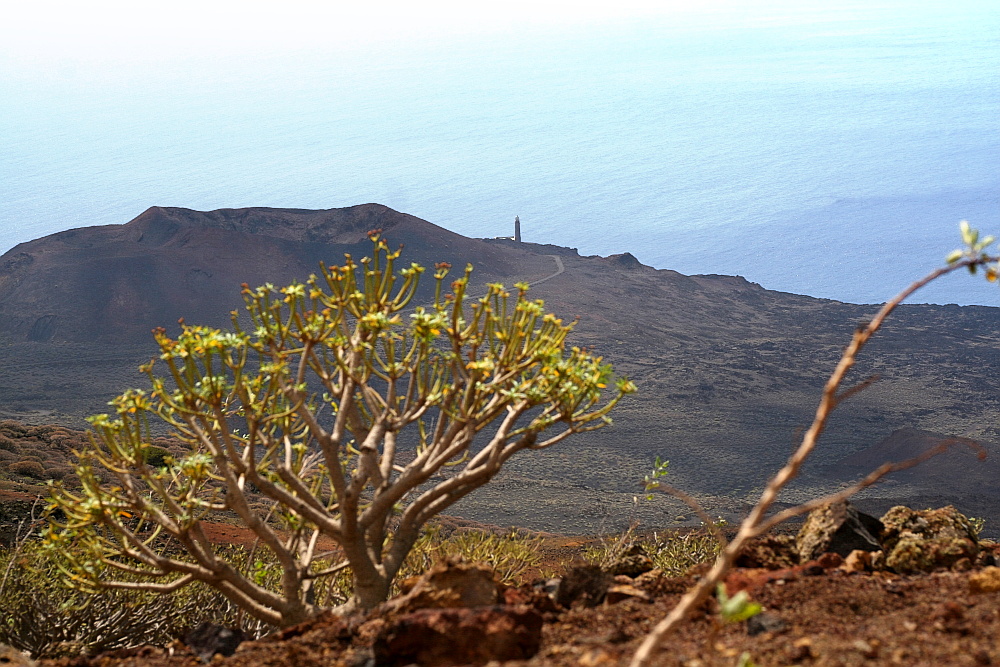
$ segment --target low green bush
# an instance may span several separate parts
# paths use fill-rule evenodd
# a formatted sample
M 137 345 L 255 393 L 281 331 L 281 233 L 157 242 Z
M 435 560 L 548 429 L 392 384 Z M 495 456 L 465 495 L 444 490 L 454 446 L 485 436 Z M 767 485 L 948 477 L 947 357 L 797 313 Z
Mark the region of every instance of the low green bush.
M 160 468 L 168 465 L 173 458 L 171 452 L 161 447 L 151 445 L 142 449 L 141 453 L 144 461 L 148 465 L 156 468 Z
M 16 444 L 13 440 L 1 433 L 0 434 L 0 450 L 12 452 L 17 452 L 18 448 Z
M 439 560 L 459 556 L 468 561 L 485 563 L 493 568 L 498 581 L 509 584 L 517 584 L 533 568 L 537 568 L 541 562 L 541 538 L 512 529 L 503 535 L 480 529 L 458 529 L 445 537 L 440 526 L 430 526 L 416 544 L 404 566 L 404 577 L 422 573 Z
M 647 551 L 655 567 L 660 569 L 669 576 L 681 576 L 695 566 L 715 559 L 722 547 L 717 539 L 707 530 L 702 529 L 694 531 L 660 536 L 654 533 Z
M 182 636 L 204 621 L 243 629 L 251 637 L 260 637 L 274 628 L 247 615 L 209 586 L 195 584 L 167 594 L 121 589 L 102 589 L 89 594 L 72 588 L 66 583 L 58 555 L 34 540 L 24 539 L 15 547 L 0 552 L 0 641 L 39 658 L 91 655 L 104 651 L 145 645 L 162 646 Z M 512 583 L 541 561 L 540 538 L 514 531 L 499 535 L 489 531 L 461 529 L 448 533 L 440 526 L 431 526 L 418 541 L 401 571 L 402 578 L 419 575 L 439 560 L 459 556 L 467 560 L 492 565 L 499 581 Z M 225 553 L 226 560 L 246 574 L 257 585 L 280 592 L 282 569 L 268 550 L 231 547 Z M 349 599 L 352 591 L 351 571 L 344 569 L 317 579 L 312 592 L 317 605 L 335 606 Z M 339 553 L 313 562 L 317 573 L 339 562 Z
M 53 658 L 65 656 L 92 655 L 104 651 L 147 645 L 162 646 L 185 634 L 204 621 L 241 628 L 251 636 L 260 636 L 271 629 L 242 613 L 219 593 L 204 585 L 193 585 L 169 594 L 117 589 L 102 590 L 92 595 L 67 587 L 56 559 L 36 541 L 26 541 L 16 548 L 0 551 L 0 642 L 29 653 L 35 658 Z
M 31 477 L 37 479 L 45 479 L 45 472 L 44 468 L 40 462 L 33 460 L 22 460 L 10 464 L 7 469 L 12 473 L 23 476 Z
M 667 576 L 681 576 L 697 565 L 713 560 L 718 554 L 721 548 L 719 541 L 710 530 L 704 527 L 688 531 L 674 531 L 662 534 L 655 532 L 651 535 L 636 535 L 634 525 L 617 537 L 603 539 L 600 544 L 585 550 L 584 557 L 590 563 L 609 569 L 624 556 L 636 547 L 640 547 L 652 562 L 654 568 L 659 569 Z M 716 524 L 716 528 L 720 528 L 726 524 L 721 520 Z

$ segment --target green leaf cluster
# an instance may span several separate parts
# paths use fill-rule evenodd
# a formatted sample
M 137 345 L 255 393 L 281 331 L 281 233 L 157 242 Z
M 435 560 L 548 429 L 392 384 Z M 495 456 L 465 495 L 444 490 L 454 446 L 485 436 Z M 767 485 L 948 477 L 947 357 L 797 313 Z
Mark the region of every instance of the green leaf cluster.
M 995 242 L 995 237 L 991 235 L 981 238 L 978 230 L 971 227 L 967 221 L 963 220 L 960 223 L 960 232 L 964 247 L 954 250 L 946 256 L 946 261 L 951 267 L 963 261 L 971 274 L 975 275 L 979 267 L 983 267 L 986 279 L 990 282 L 996 282 L 1000 274 L 1000 262 L 986 254 L 986 249 Z
M 66 516 L 47 531 L 48 544 L 66 555 L 63 573 L 79 587 L 139 586 L 108 580 L 102 567 L 149 579 L 148 590 L 168 591 L 200 579 L 261 619 L 274 624 L 294 623 L 319 610 L 313 590 L 324 577 L 349 569 L 355 585 L 354 605 L 367 608 L 384 599 L 424 523 L 492 478 L 504 463 L 520 451 L 549 448 L 573 434 L 609 426 L 611 409 L 636 387 L 626 379 L 616 379 L 602 358 L 565 342 L 574 326 L 545 311 L 543 301 L 528 298 L 528 285 L 488 284 L 482 297 L 469 297 L 471 266 L 447 287 L 448 265 L 436 266 L 433 302 L 417 305 L 418 280 L 425 269 L 414 264 L 398 269 L 399 255 L 375 232 L 372 256 L 326 267 L 303 283 L 243 288 L 245 314 L 233 313 L 231 332 L 182 322 L 176 338 L 161 329 L 153 333 L 160 354 L 141 369 L 149 378 L 149 390 L 128 390 L 111 402 L 113 413 L 92 417 L 89 444 L 78 457 L 79 492 L 55 485 L 51 503 Z M 239 572 L 220 555 L 205 529 L 205 522 L 235 516 L 256 533 L 281 570 L 280 585 L 276 591 Z M 165 424 L 188 451 L 184 456 L 151 456 L 152 423 Z M 333 540 L 345 558 L 343 565 L 316 570 L 323 540 Z

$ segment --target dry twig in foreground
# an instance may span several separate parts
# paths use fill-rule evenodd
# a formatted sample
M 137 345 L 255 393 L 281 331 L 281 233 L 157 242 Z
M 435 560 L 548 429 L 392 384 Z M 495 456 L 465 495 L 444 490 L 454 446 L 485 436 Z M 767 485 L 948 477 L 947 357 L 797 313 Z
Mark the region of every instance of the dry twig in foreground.
M 915 465 L 943 451 L 948 445 L 939 446 L 914 459 L 896 464 L 884 464 L 854 485 L 840 492 L 793 507 L 768 517 L 767 513 L 783 488 L 798 475 L 801 467 L 814 449 L 831 413 L 840 403 L 871 383 L 867 381 L 840 392 L 841 385 L 860 352 L 892 311 L 915 292 L 943 275 L 964 267 L 974 273 L 978 266 L 987 266 L 987 279 L 996 280 L 995 266 L 999 258 L 984 255 L 980 252 L 992 239 L 979 243 L 977 237 L 971 237 L 967 224 L 963 224 L 963 236 L 969 249 L 961 261 L 952 254 L 949 258 L 949 265 L 938 269 L 912 284 L 883 306 L 870 322 L 856 329 L 852 339 L 825 385 L 813 422 L 804 435 L 802 441 L 787 463 L 769 482 L 756 505 L 742 522 L 736 535 L 720 553 L 710 571 L 691 588 L 667 616 L 650 632 L 633 657 L 630 667 L 645 667 L 668 634 L 711 594 L 730 569 L 736 557 L 749 540 L 765 533 L 777 524 L 827 503 L 842 500 L 873 484 L 886 474 Z

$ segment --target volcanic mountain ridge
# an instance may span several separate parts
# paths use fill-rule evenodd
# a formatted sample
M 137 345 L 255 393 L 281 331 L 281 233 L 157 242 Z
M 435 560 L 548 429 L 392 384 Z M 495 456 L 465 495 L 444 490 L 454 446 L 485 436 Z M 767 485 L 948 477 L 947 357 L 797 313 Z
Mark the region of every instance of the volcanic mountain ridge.
M 346 251 L 357 259 L 371 253 L 366 231 L 381 228 L 391 245 L 403 244 L 402 266 L 448 261 L 458 270 L 472 262 L 474 282 L 534 282 L 532 293 L 562 318 L 582 317 L 571 342 L 594 349 L 639 385 L 639 393 L 616 412 L 614 427 L 575 438 L 552 450 L 515 459 L 495 482 L 468 499 L 456 510 L 479 520 L 566 532 L 609 530 L 634 518 L 665 524 L 692 522 L 689 510 L 665 498 L 638 505 L 633 501 L 655 455 L 671 460 L 670 483 L 697 494 L 710 512 L 735 517 L 754 501 L 767 476 L 784 461 L 815 407 L 821 387 L 856 324 L 874 313 L 876 306 L 849 304 L 772 291 L 734 276 L 688 276 L 644 266 L 629 254 L 587 258 L 566 247 L 468 238 L 375 203 L 320 211 L 256 208 L 210 211 L 154 207 L 127 224 L 75 229 L 19 245 L 0 258 L 0 417 L 81 427 L 84 415 L 107 410 L 104 403 L 127 387 L 145 385 L 134 369 L 154 353 L 149 331 L 156 326 L 174 327 L 181 316 L 190 323 L 229 327 L 229 312 L 240 307 L 239 284 L 285 284 L 316 272 L 319 262 L 339 263 Z M 1000 357 L 996 345 L 1000 308 L 912 305 L 900 308 L 865 354 L 853 380 L 877 373 L 881 380 L 839 409 L 805 477 L 786 495 L 788 503 L 838 486 L 859 473 L 849 458 L 905 427 L 988 442 L 1000 438 L 994 425 L 1000 386 Z M 980 488 L 981 476 L 957 473 L 977 463 L 974 458 L 942 467 L 955 473 L 903 478 L 867 493 L 872 512 L 894 502 L 955 501 L 965 513 L 1000 515 L 1000 501 Z M 430 297 L 434 281 L 426 276 L 420 298 Z M 903 285 L 886 285 L 887 297 Z

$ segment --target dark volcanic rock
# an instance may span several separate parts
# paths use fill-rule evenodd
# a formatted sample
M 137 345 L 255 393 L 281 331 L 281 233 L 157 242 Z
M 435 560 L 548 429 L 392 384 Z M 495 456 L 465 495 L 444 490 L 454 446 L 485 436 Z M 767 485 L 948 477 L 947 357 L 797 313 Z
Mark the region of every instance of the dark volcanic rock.
M 612 575 L 595 565 L 581 565 L 569 569 L 559 582 L 555 597 L 556 602 L 562 606 L 568 608 L 579 602 L 588 607 L 593 607 L 603 602 L 613 579 Z
M 188 634 L 185 638 L 185 643 L 204 661 L 208 662 L 216 655 L 229 656 L 233 655 L 240 644 L 247 639 L 245 633 L 239 629 L 230 628 L 208 622 L 204 622 Z
M 823 554 L 829 552 L 845 557 L 854 550 L 877 551 L 881 549 L 878 537 L 881 533 L 882 527 L 878 519 L 862 513 L 845 501 L 822 507 L 810 513 L 796 538 L 800 562 L 805 562 L 816 559 Z
M 641 544 L 634 544 L 620 556 L 606 570 L 612 575 L 622 575 L 634 578 L 655 568 L 651 559 L 646 553 Z
M 783 620 L 780 616 L 770 612 L 762 612 L 747 620 L 747 635 L 754 636 L 767 632 L 776 633 L 781 632 L 788 628 L 788 623 Z

